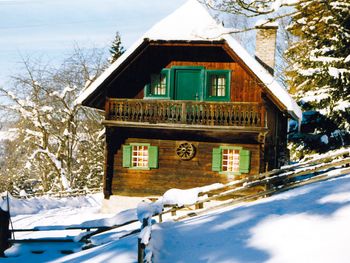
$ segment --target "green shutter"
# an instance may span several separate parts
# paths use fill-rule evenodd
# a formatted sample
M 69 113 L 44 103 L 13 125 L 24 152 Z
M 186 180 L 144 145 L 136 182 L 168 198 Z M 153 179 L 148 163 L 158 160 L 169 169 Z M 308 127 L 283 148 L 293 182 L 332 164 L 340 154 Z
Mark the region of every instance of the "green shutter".
M 221 170 L 221 166 L 222 166 L 221 162 L 222 156 L 221 149 L 219 148 L 213 148 L 212 155 L 212 171 L 215 171 L 220 172 Z
M 149 168 L 158 168 L 158 147 L 156 146 L 149 146 Z
M 248 150 L 242 150 L 244 149 L 240 150 L 239 168 L 241 174 L 242 173 L 249 173 L 250 169 L 250 151 Z
M 123 167 L 127 167 L 127 168 L 131 167 L 131 160 L 132 150 L 132 146 L 128 145 L 124 145 L 123 148 Z

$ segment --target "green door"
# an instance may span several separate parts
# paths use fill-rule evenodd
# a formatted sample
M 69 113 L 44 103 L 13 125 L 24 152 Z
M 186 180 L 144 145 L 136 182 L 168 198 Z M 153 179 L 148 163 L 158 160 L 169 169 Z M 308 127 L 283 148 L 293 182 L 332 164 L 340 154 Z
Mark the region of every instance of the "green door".
M 203 92 L 202 93 L 203 87 L 203 77 L 202 70 L 200 69 L 177 69 L 175 72 L 175 99 L 178 100 L 201 100 Z

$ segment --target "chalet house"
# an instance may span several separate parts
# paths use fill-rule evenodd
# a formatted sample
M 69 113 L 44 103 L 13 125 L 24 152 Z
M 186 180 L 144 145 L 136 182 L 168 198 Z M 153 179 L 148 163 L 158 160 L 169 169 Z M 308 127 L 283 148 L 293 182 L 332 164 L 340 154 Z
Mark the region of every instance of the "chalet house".
M 106 142 L 104 192 L 106 199 L 111 195 L 124 195 L 139 196 L 160 195 L 170 188 L 190 188 L 218 182 L 226 183 L 234 179 L 245 177 L 278 167 L 285 163 L 287 157 L 286 138 L 288 117 L 299 120 L 301 116 L 301 110 L 285 89 L 279 85 L 263 64 L 271 71 L 274 61 L 274 53 L 277 28 L 272 25 L 259 29 L 257 35 L 257 59 L 251 57 L 247 52 L 227 31 L 223 26 L 215 21 L 206 7 L 194 0 L 190 0 L 181 7 L 151 28 L 80 95 L 78 103 L 105 111 Z

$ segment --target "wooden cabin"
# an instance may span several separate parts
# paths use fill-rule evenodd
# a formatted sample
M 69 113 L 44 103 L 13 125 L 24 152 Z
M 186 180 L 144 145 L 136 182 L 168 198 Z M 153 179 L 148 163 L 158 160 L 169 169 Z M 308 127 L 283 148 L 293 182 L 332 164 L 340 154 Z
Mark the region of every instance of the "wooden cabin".
M 100 109 L 105 111 L 106 141 L 104 191 L 106 199 L 111 195 L 145 196 L 160 195 L 170 188 L 191 188 L 219 182 L 226 183 L 232 180 L 256 174 L 279 167 L 288 159 L 286 144 L 287 123 L 288 118 L 301 119 L 301 110 L 285 89 L 280 86 L 269 72 L 254 58 L 219 24 L 214 20 L 207 9 L 195 0 L 190 0 L 177 10 L 158 23 L 131 47 L 82 93 L 78 100 L 83 105 Z M 276 27 L 261 28 L 263 42 L 267 43 L 266 49 L 260 48 L 264 54 L 271 46 L 271 41 L 263 36 L 271 35 L 268 30 L 275 30 L 272 35 L 276 36 Z M 270 62 L 258 57 L 268 66 Z

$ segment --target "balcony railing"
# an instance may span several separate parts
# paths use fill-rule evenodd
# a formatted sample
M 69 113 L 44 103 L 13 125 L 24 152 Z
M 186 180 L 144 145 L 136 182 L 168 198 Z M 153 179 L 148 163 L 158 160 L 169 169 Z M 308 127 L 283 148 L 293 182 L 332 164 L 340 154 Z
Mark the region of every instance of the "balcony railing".
M 262 104 L 258 103 L 215 102 L 180 101 L 170 100 L 153 100 L 131 99 L 109 99 L 107 103 L 106 114 L 106 119 L 121 122 L 131 122 L 157 124 L 180 124 L 193 125 L 216 126 L 232 126 L 255 127 L 266 127 L 266 111 Z

